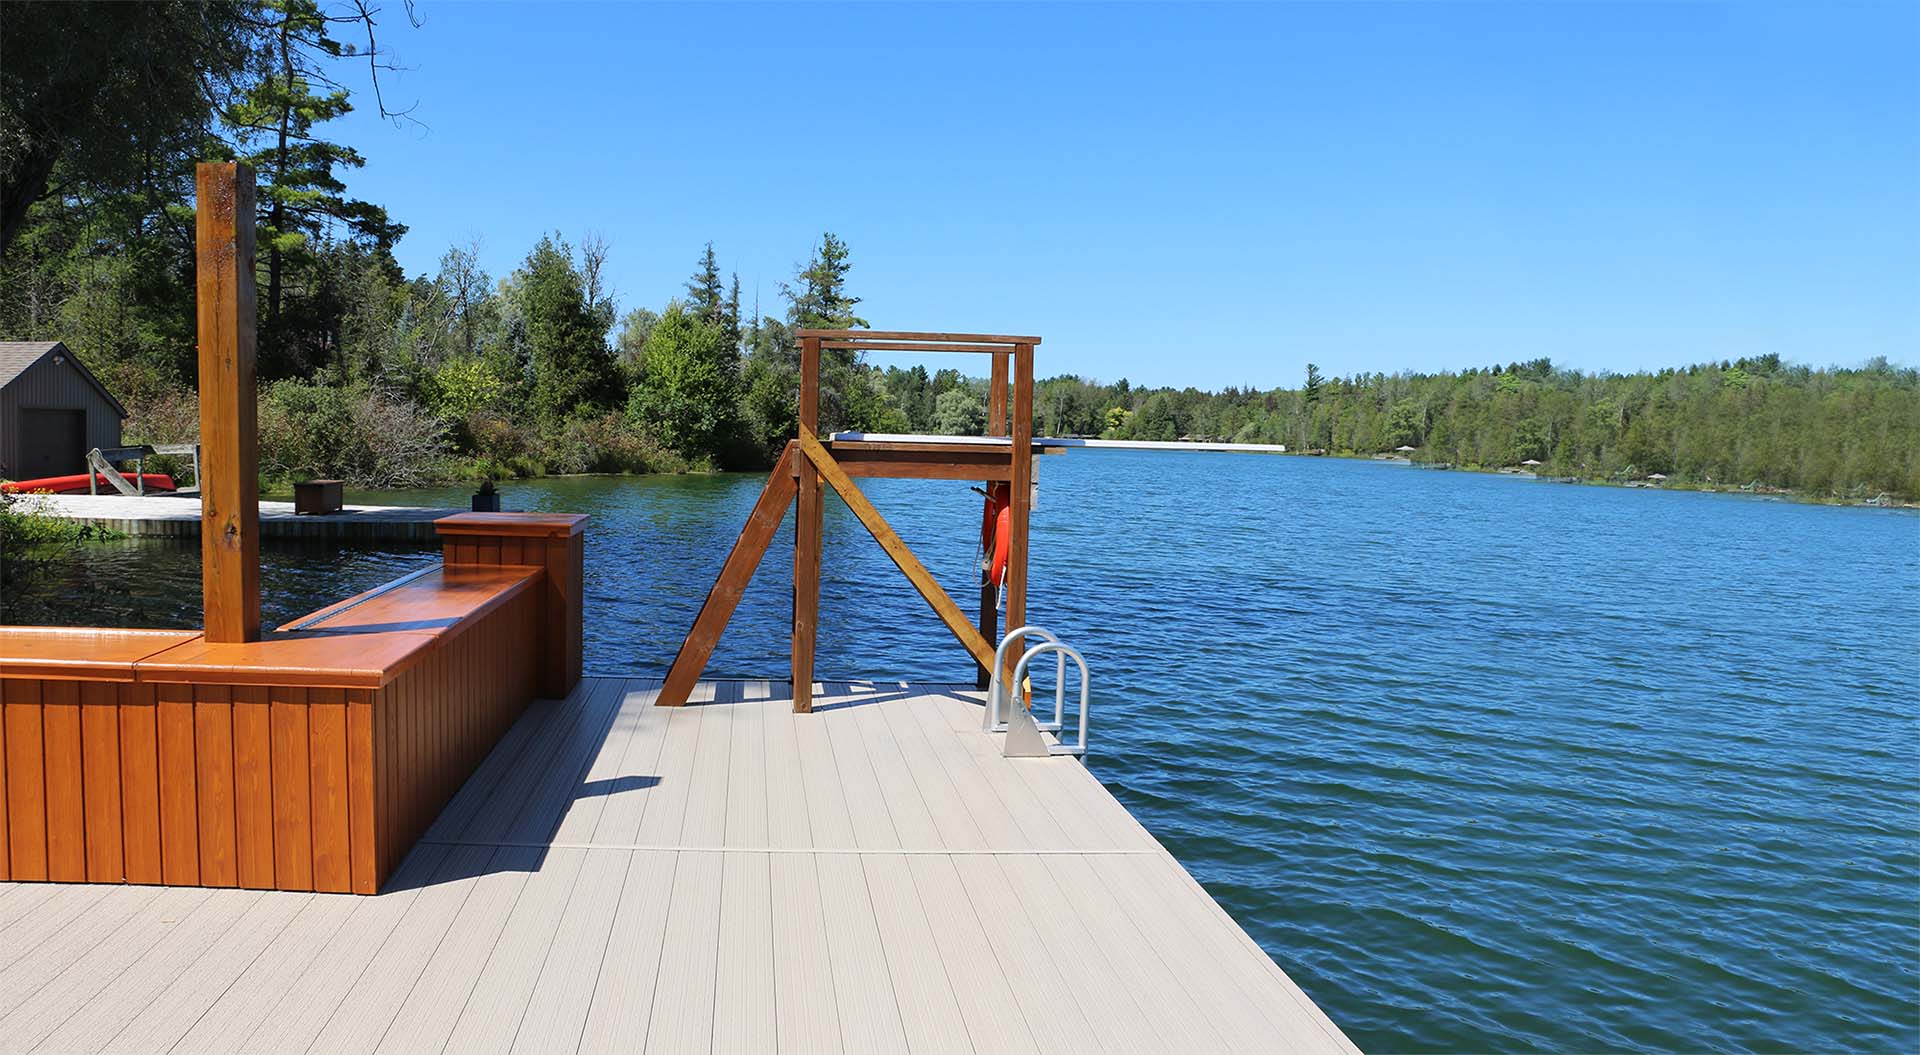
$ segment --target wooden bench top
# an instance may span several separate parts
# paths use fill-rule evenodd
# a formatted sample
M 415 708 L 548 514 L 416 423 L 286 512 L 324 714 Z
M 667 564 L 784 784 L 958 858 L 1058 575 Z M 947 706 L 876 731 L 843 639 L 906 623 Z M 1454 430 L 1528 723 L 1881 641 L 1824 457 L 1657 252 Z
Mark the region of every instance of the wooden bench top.
M 136 661 L 199 638 L 198 632 L 139 629 L 16 626 L 0 628 L 0 677 L 133 681 Z
M 565 514 L 510 512 L 491 513 L 466 512 L 440 518 L 433 521 L 439 536 L 500 536 L 560 538 L 581 534 L 589 517 L 583 514 Z
M 537 568 L 488 566 L 434 566 L 331 606 L 249 643 L 212 643 L 195 632 L 41 627 L 0 627 L 0 676 L 200 684 L 278 684 L 336 688 L 381 688 L 423 658 L 454 627 L 501 604 L 534 585 L 544 572 Z

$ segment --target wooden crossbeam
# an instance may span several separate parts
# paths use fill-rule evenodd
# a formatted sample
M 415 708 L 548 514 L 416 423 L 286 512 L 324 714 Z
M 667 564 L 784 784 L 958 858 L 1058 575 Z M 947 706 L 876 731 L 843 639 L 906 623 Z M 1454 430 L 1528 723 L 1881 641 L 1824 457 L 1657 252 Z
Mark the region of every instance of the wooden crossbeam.
M 838 340 L 822 339 L 821 348 L 845 350 L 962 353 L 1006 354 L 1006 345 L 967 343 L 848 340 Z
M 992 665 L 993 649 L 960 609 L 809 429 L 802 425 L 799 431 L 798 447 L 824 480 L 834 489 L 955 636 L 981 665 Z
M 794 336 L 801 338 L 818 338 L 824 340 L 869 342 L 876 341 L 899 341 L 980 344 L 1009 346 L 1016 345 L 1036 346 L 1041 343 L 1041 337 L 985 334 L 912 331 L 884 331 L 816 328 L 802 328 L 794 331 Z
M 795 470 L 798 466 L 796 443 L 789 442 L 776 464 L 750 514 L 747 523 L 724 564 L 672 666 L 656 702 L 660 706 L 680 706 L 687 701 L 754 572 L 766 552 L 796 494 Z

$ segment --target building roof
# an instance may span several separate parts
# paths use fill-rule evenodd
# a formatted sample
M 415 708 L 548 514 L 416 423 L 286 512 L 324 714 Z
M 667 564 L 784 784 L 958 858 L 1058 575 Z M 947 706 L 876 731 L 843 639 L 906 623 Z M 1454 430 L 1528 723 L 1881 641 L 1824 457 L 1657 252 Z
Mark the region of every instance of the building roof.
M 128 416 L 127 410 L 62 342 L 54 341 L 34 342 L 0 342 L 0 388 L 4 388 L 49 354 L 59 350 L 65 358 L 96 391 L 110 404 L 122 419 Z

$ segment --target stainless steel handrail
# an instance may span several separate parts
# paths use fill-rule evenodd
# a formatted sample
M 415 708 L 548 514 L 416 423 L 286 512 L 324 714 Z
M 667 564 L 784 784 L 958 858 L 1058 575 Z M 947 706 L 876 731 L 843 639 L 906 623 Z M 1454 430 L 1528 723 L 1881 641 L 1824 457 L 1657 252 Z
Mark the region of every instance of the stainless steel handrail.
M 1000 702 L 1002 694 L 1002 672 L 1005 668 L 1008 648 L 1017 640 L 1029 634 L 1041 637 L 1045 641 L 1058 643 L 1059 638 L 1049 630 L 1034 624 L 1008 630 L 997 647 L 989 684 L 982 729 L 991 732 L 1001 732 L 1006 730 L 1006 721 L 1001 715 Z M 1065 656 L 1061 657 L 1057 672 L 1061 687 L 1057 696 L 1054 722 L 1050 726 L 1042 724 L 1042 728 L 1057 732 L 1063 715 L 1064 694 Z M 1015 685 L 1022 684 L 1017 679 Z
M 1010 712 L 1009 731 L 1003 751 L 1008 757 L 1035 757 L 1051 755 L 1084 755 L 1087 747 L 1090 700 L 1090 675 L 1084 659 L 1078 651 L 1055 640 L 1043 642 L 1026 651 L 1014 667 L 1014 684 L 1021 684 L 1031 661 L 1045 652 L 1055 652 L 1059 657 L 1061 672 L 1057 688 L 1057 707 L 1064 705 L 1064 661 L 1071 656 L 1079 669 L 1081 681 L 1078 739 L 1074 744 L 1048 743 L 1040 736 L 1041 726 L 1031 721 L 1030 715 L 1015 716 Z

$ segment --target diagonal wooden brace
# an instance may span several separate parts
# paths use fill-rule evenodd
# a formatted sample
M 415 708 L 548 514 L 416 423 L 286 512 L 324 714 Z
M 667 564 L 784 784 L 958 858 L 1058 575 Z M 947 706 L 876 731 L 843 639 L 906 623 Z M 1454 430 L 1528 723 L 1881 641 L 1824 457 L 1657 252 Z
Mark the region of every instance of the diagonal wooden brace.
M 802 426 L 799 431 L 798 447 L 866 528 L 953 634 L 981 665 L 991 667 L 995 651 L 955 603 L 808 428 Z
M 656 702 L 660 706 L 680 706 L 687 701 L 756 568 L 766 552 L 796 494 L 797 444 L 788 442 L 752 510 L 747 523 L 726 560 L 670 670 Z

